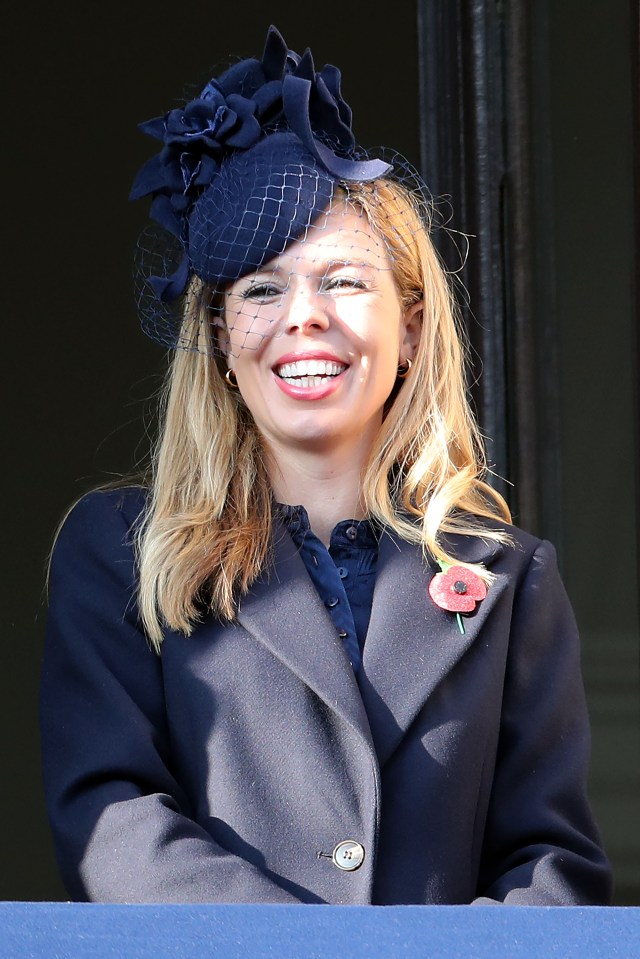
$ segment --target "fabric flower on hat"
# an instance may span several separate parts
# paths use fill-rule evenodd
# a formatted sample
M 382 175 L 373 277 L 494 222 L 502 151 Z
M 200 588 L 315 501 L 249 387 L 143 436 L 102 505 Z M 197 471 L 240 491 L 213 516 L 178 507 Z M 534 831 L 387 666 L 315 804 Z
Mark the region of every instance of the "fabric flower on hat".
M 438 607 L 444 610 L 455 613 L 460 631 L 464 634 L 464 625 L 461 618 L 461 614 L 469 614 L 474 612 L 478 603 L 485 599 L 487 592 L 486 584 L 476 573 L 466 567 L 448 564 L 443 561 L 437 560 L 442 571 L 436 574 L 431 581 L 428 588 L 429 594 Z
M 132 189 L 131 198 L 136 199 L 151 193 L 155 195 L 151 216 L 173 235 L 180 236 L 182 222 L 181 215 L 190 207 L 201 188 L 206 187 L 217 172 L 225 149 L 247 149 L 259 141 L 262 129 L 255 116 L 256 104 L 240 95 L 232 94 L 227 98 L 210 83 L 200 96 L 181 109 L 175 109 L 164 115 L 139 125 L 142 131 L 163 142 L 162 151 L 148 161 L 139 172 Z
M 351 110 L 340 94 L 340 70 L 328 64 L 317 72 L 309 49 L 301 56 L 289 49 L 276 27 L 270 27 L 261 59 L 249 58 L 237 62 L 219 76 L 211 79 L 195 98 L 186 105 L 140 125 L 141 130 L 163 144 L 159 152 L 144 165 L 136 177 L 129 197 L 134 200 L 151 195 L 150 218 L 169 235 L 151 239 L 153 270 L 142 266 L 139 302 L 145 331 L 150 332 L 161 319 L 163 330 L 173 303 L 184 293 L 193 275 L 208 284 L 224 285 L 255 269 L 302 236 L 326 209 L 339 182 L 370 182 L 391 172 L 391 165 L 358 149 L 351 128 Z M 283 182 L 297 176 L 295 202 L 286 200 Z M 181 324 L 181 318 L 171 318 L 170 325 Z M 143 255 L 147 248 L 146 238 L 140 245 Z
M 269 32 L 262 60 L 247 59 L 237 63 L 219 77 L 209 81 L 196 99 L 164 115 L 140 124 L 140 130 L 163 143 L 163 149 L 142 167 L 134 182 L 130 198 L 137 199 L 153 193 L 152 218 L 176 237 L 182 238 L 184 217 L 197 197 L 217 173 L 224 158 L 235 151 L 248 151 L 273 127 L 284 122 L 322 161 L 337 159 L 333 152 L 316 141 L 314 134 L 319 132 L 340 152 L 349 153 L 355 143 L 351 127 L 351 110 L 341 96 L 339 71 L 329 64 L 316 74 L 311 52 L 307 51 L 301 58 L 287 47 L 278 31 L 272 27 Z

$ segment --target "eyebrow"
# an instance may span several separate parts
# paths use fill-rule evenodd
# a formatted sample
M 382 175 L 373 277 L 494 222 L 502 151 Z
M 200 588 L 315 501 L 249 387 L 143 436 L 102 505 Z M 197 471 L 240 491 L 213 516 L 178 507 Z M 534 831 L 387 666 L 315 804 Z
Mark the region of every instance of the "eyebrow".
M 292 275 L 311 275 L 315 273 L 321 275 L 336 268 L 345 267 L 376 269 L 390 269 L 373 260 L 365 259 L 353 259 L 349 257 L 326 259 L 320 256 L 308 260 L 309 271 L 304 271 L 275 266 L 271 270 L 265 267 L 236 281 L 237 283 L 267 280 L 276 278 L 288 280 Z M 381 257 L 376 254 L 375 259 L 379 261 Z
M 325 265 L 327 269 L 331 269 L 342 266 L 353 267 L 357 267 L 379 269 L 380 267 L 375 263 L 368 260 L 353 259 L 344 257 L 328 260 Z M 376 259 L 381 258 L 376 255 Z

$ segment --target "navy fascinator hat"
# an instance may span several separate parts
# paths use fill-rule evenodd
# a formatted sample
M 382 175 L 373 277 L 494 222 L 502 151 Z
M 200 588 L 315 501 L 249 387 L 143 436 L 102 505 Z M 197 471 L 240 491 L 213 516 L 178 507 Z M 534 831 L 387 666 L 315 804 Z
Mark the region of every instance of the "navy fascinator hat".
M 142 235 L 137 252 L 137 299 L 143 330 L 164 346 L 194 348 L 182 339 L 183 302 L 195 276 L 210 287 L 219 289 L 258 269 L 301 237 L 329 207 L 337 185 L 369 182 L 390 174 L 393 166 L 381 159 L 373 159 L 357 147 L 351 127 L 351 110 L 341 96 L 339 69 L 328 64 L 317 73 L 309 50 L 301 57 L 289 49 L 274 26 L 269 27 L 262 59 L 244 59 L 209 81 L 197 97 L 183 107 L 141 124 L 139 129 L 161 142 L 161 149 L 138 171 L 130 198 L 152 197 L 150 216 L 155 225 Z

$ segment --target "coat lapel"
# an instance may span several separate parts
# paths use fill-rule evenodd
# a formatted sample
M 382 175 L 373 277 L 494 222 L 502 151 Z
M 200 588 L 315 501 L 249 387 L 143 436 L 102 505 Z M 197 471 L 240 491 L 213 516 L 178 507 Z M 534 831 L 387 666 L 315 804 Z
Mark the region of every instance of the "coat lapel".
M 239 623 L 304 682 L 336 713 L 350 724 L 371 743 L 369 724 L 355 677 L 341 642 L 309 576 L 296 547 L 288 533 L 278 520 L 274 520 L 274 564 L 257 582 L 241 603 L 238 615 Z
M 480 603 L 475 615 L 464 619 L 465 633 L 460 634 L 455 615 L 439 608 L 428 595 L 428 584 L 439 568 L 424 562 L 419 548 L 385 532 L 380 541 L 377 578 L 371 615 L 359 681 L 380 765 L 387 761 L 427 699 L 474 642 L 487 617 L 506 584 L 506 577 L 498 575 L 490 587 L 486 599 Z M 473 537 L 451 537 L 453 553 L 463 562 L 489 562 L 502 549 L 499 545 Z

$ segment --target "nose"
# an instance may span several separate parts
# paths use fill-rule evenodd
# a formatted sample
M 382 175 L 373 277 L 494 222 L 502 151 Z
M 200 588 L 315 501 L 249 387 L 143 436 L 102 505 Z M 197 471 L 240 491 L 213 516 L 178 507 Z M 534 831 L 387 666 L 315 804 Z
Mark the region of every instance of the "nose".
M 290 293 L 284 325 L 286 333 L 294 333 L 299 332 L 305 334 L 327 329 L 330 323 L 327 299 L 322 293 L 315 289 L 308 283 L 299 283 Z

